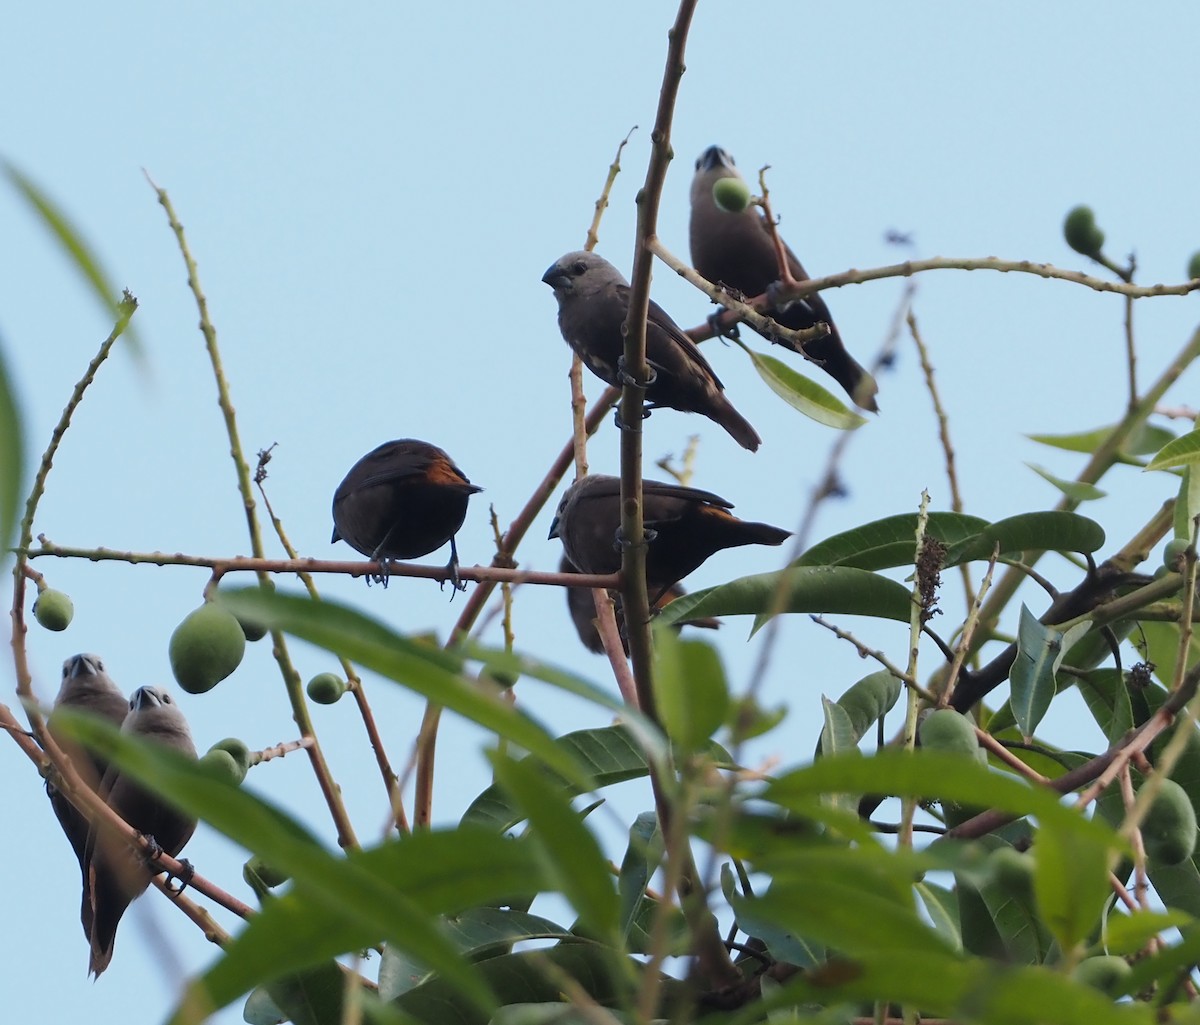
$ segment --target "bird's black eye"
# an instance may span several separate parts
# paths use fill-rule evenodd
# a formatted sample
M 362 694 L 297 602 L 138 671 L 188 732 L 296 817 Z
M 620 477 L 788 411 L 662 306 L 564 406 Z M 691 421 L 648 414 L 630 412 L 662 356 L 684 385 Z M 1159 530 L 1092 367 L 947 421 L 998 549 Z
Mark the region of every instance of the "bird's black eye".
M 575 276 L 582 276 L 586 270 L 586 264 L 582 261 L 576 261 L 572 267 L 572 271 Z
M 161 696 L 162 702 L 165 704 L 169 704 L 173 703 L 172 697 L 168 694 L 164 692 Z

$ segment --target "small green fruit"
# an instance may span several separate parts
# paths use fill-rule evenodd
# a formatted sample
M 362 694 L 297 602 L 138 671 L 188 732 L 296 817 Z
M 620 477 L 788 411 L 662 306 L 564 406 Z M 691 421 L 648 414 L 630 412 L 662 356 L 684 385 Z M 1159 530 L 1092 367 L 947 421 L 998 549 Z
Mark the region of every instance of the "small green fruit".
M 489 680 L 502 689 L 506 690 L 514 687 L 520 678 L 518 673 L 492 668 L 488 668 L 480 677 L 484 680 Z
M 1166 866 L 1178 865 L 1190 858 L 1195 850 L 1197 839 L 1197 820 L 1195 810 L 1186 791 L 1175 781 L 1168 779 L 1163 781 L 1162 787 L 1147 812 L 1141 828 L 1142 836 L 1148 859 L 1155 863 Z
M 1184 565 L 1184 558 L 1190 543 L 1184 538 L 1175 538 L 1167 543 L 1164 547 L 1162 561 L 1165 568 L 1173 571 L 1182 572 Z
M 1200 278 L 1200 249 L 1191 255 L 1191 257 L 1187 266 L 1187 274 L 1190 279 L 1196 279 Z
M 988 862 L 997 885 L 1001 891 L 1028 905 L 1033 902 L 1034 886 L 1035 860 L 1031 854 L 1018 852 L 1014 847 L 1007 845 L 998 848 L 989 855 Z
M 225 608 L 211 603 L 207 603 L 192 612 L 181 622 L 172 635 L 169 646 L 169 657 L 173 673 L 180 686 L 188 693 L 197 694 L 206 692 L 237 669 L 244 655 L 246 638 L 236 618 Z
M 726 177 L 715 180 L 713 187 L 713 199 L 719 209 L 731 213 L 739 213 L 745 210 L 749 204 L 751 196 L 749 188 L 743 179 L 736 177 Z
M 242 617 L 234 617 L 237 618 L 246 640 L 250 642 L 256 642 L 262 639 L 268 633 L 268 629 L 263 625 L 252 620 Z
M 330 705 L 338 701 L 347 689 L 346 683 L 334 673 L 326 672 L 313 677 L 307 684 L 307 693 L 310 699 L 317 703 Z
M 240 739 L 231 737 L 224 739 L 211 746 L 210 751 L 222 750 L 230 754 L 242 769 L 243 774 L 247 771 L 252 763 L 250 748 Z
M 935 709 L 928 714 L 919 726 L 918 733 L 922 748 L 956 754 L 965 754 L 975 757 L 979 747 L 973 724 L 967 717 L 949 708 Z
M 1104 955 L 1085 958 L 1072 970 L 1071 977 L 1075 980 L 1086 984 L 1110 996 L 1122 994 L 1124 981 L 1132 972 L 1131 966 L 1124 958 L 1113 955 Z
M 1081 205 L 1071 209 L 1064 222 L 1064 236 L 1069 246 L 1078 253 L 1093 258 L 1099 257 L 1105 240 L 1104 233 L 1096 226 L 1094 214 L 1090 207 Z
M 281 885 L 288 881 L 289 876 L 276 869 L 255 855 L 244 864 L 243 876 L 247 883 L 253 887 L 252 877 L 266 887 L 271 888 Z
M 66 593 L 53 589 L 46 589 L 39 594 L 33 606 L 33 613 L 38 623 L 46 629 L 57 632 L 65 630 L 70 624 L 73 618 L 73 602 Z
M 217 748 L 212 748 L 199 761 L 200 766 L 214 778 L 238 785 L 244 780 L 246 773 L 234 757 L 227 751 Z

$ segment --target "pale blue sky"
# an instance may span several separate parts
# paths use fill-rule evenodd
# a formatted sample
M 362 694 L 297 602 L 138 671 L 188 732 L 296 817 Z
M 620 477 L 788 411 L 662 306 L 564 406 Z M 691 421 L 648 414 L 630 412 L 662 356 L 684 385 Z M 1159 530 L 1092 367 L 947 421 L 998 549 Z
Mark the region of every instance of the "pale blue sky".
M 117 280 L 137 295 L 148 370 L 120 353 L 103 368 L 58 456 L 36 528 L 62 544 L 217 554 L 245 554 L 247 540 L 196 315 L 173 239 L 141 169 L 169 191 L 198 260 L 249 453 L 278 441 L 268 489 L 294 543 L 307 556 L 351 557 L 328 543 L 331 492 L 357 457 L 386 439 L 416 435 L 446 448 L 483 492 L 458 539 L 465 565 L 491 559 L 488 502 L 509 523 L 568 435 L 567 358 L 542 270 L 580 245 L 617 142 L 637 124 L 601 233 L 601 252 L 626 271 L 673 4 L 628 0 L 605 4 L 271 5 L 23 5 L 9 15 L 0 81 L 0 150 L 70 211 Z M 1193 4 L 834 5 L 701 3 L 689 46 L 660 225 L 663 242 L 686 257 L 687 189 L 695 156 L 712 142 L 730 149 L 748 176 L 766 162 L 784 235 L 813 274 L 895 262 L 907 254 L 884 243 L 887 229 L 913 232 L 919 256 L 1000 256 L 1085 266 L 1061 241 L 1061 218 L 1078 201 L 1094 205 L 1115 258 L 1137 250 L 1141 282 L 1178 282 L 1199 241 L 1195 51 L 1200 15 Z M 1034 460 L 1070 476 L 1081 462 L 1022 440 L 1025 433 L 1075 430 L 1117 420 L 1126 399 L 1120 298 L 1017 275 L 944 272 L 921 277 L 916 306 L 952 423 L 968 511 L 991 518 L 1053 505 L 1058 495 L 1022 464 Z M 193 973 L 214 957 L 198 932 L 153 895 L 125 919 L 109 973 L 88 983 L 74 867 L 31 766 L 13 745 L 0 745 L 10 828 L 0 859 L 9 888 L 0 945 L 0 975 L 11 1020 L 86 1020 L 92 1025 L 161 1020 L 175 993 L 174 960 Z M 54 245 L 10 190 L 0 190 L 0 221 L 7 255 L 0 278 L 0 331 L 22 396 L 32 460 L 109 325 Z M 64 656 L 98 651 L 124 688 L 170 681 L 166 640 L 203 589 L 203 571 L 37 561 L 36 567 L 75 598 L 76 622 L 62 635 L 31 628 L 28 645 L 40 695 L 52 697 Z M 709 358 L 765 443 L 751 456 L 703 418 L 660 412 L 647 423 L 647 456 L 680 453 L 690 433 L 703 436 L 695 483 L 730 498 L 743 516 L 794 527 L 834 436 L 777 402 L 736 349 L 714 347 Z M 910 343 L 880 382 L 881 415 L 857 433 L 843 470 L 852 496 L 822 511 L 816 537 L 916 506 L 921 488 L 949 504 L 933 422 Z M 817 738 L 821 693 L 835 696 L 872 668 L 801 616 L 785 625 L 765 698 L 796 710 L 786 728 L 762 740 L 754 757 L 802 758 Z M 181 698 L 201 749 L 231 733 L 258 747 L 295 735 L 268 649 L 255 645 L 237 674 L 207 696 Z M 382 793 L 349 702 L 314 714 L 362 837 L 371 838 L 383 820 Z M 396 581 L 388 591 L 325 578 L 325 594 L 356 603 L 402 628 L 447 630 L 460 610 L 427 581 Z M 558 592 L 524 588 L 515 619 L 518 645 L 602 679 L 605 664 L 578 646 Z M 826 295 L 848 345 L 865 363 L 886 332 L 904 282 L 889 280 Z M 450 721 L 441 734 L 438 819 L 451 821 L 486 782 L 477 733 Z M 1140 372 L 1147 381 L 1187 341 L 1200 309 L 1194 296 L 1139 303 Z M 1115 549 L 1171 491 L 1171 482 L 1122 469 L 1106 486 L 1115 496 L 1092 508 Z M 330 836 L 305 760 L 293 757 L 255 769 L 250 781 Z M 379 681 L 371 690 L 394 761 L 403 762 L 422 704 Z M 200 870 L 245 898 L 240 852 L 202 828 L 186 852 Z M 606 722 L 591 710 L 523 684 L 519 694 L 559 731 Z M 716 557 L 688 581 L 692 588 L 776 565 L 775 550 L 739 550 Z M 708 314 L 707 300 L 660 267 L 653 296 L 687 327 Z M 731 677 L 742 684 L 758 646 L 732 621 L 718 638 Z M 519 555 L 523 566 L 551 569 L 559 557 L 543 513 Z M 902 661 L 903 629 L 846 622 Z M 590 450 L 594 470 L 617 468 L 617 435 L 608 424 Z M 297 645 L 294 655 L 305 676 L 333 667 L 329 658 Z M 1083 748 L 1103 741 L 1085 722 L 1053 736 Z M 643 792 L 624 790 L 615 824 L 649 804 Z M 1168 398 L 1196 405 L 1193 373 Z M 171 958 L 144 927 L 149 911 L 168 939 Z M 1058 561 L 1044 567 L 1063 586 L 1075 579 Z

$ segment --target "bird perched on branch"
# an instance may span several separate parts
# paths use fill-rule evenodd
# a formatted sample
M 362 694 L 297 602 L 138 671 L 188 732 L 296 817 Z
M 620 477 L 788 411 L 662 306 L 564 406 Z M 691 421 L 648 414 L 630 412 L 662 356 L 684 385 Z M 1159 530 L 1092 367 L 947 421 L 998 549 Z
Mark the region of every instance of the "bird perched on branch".
M 649 599 L 653 606 L 677 583 L 719 550 L 751 544 L 780 545 L 791 533 L 769 525 L 740 520 L 729 512 L 733 505 L 714 493 L 674 484 L 647 480 L 643 482 L 643 521 L 647 534 L 646 573 Z M 619 477 L 595 474 L 576 481 L 562 498 L 548 536 L 561 539 L 566 557 L 584 574 L 609 574 L 621 568 L 619 530 L 621 517 Z
M 54 704 L 54 711 L 65 708 L 91 714 L 119 728 L 129 709 L 129 701 L 108 675 L 100 658 L 92 654 L 76 654 L 64 661 L 61 686 Z M 88 820 L 51 781 L 47 779 L 46 790 L 56 816 L 76 855 L 82 871 L 84 867 L 84 853 L 90 825 Z M 76 772 L 93 791 L 97 791 L 108 767 L 107 758 L 96 752 L 90 752 L 60 734 L 52 711 L 47 727 L 54 740 L 69 758 Z
M 568 608 L 572 621 L 581 641 L 588 650 L 603 655 L 605 649 L 596 624 L 596 612 L 592 589 L 583 587 L 566 587 Z M 628 656 L 628 647 L 622 603 L 619 592 L 610 590 L 608 593 L 614 604 L 614 614 L 623 648 Z M 721 621 L 712 617 L 701 617 L 673 626 L 676 632 L 684 625 L 707 629 L 718 629 Z M 670 586 L 654 607 L 659 610 L 687 592 L 680 584 Z M 580 573 L 565 555 L 561 559 L 559 571 L 563 573 Z
M 128 905 L 148 887 L 153 873 L 142 854 L 134 852 L 125 841 L 106 834 L 94 825 L 89 834 L 85 853 L 86 867 L 82 921 L 91 946 L 89 972 L 98 977 L 111 962 L 117 927 Z M 174 858 L 181 851 L 193 833 L 197 822 L 111 766 L 101 784 L 101 794 L 109 806 L 137 832 L 152 839 L 159 849 Z M 173 749 L 195 759 L 197 754 L 186 721 L 168 692 L 156 687 L 141 687 L 132 694 L 122 728 L 122 733 Z
M 620 387 L 623 383 L 624 326 L 629 312 L 630 285 L 611 263 L 594 253 L 580 251 L 566 254 L 546 270 L 541 280 L 553 288 L 559 306 L 558 321 L 564 339 L 593 373 L 610 385 Z M 646 359 L 653 372 L 645 394 L 649 408 L 666 407 L 704 415 L 724 428 L 742 447 L 755 452 L 762 441 L 757 433 L 725 397 L 722 384 L 695 344 L 654 301 L 649 302 L 646 336 Z
M 455 538 L 464 521 L 470 496 L 483 489 L 472 484 L 443 449 L 416 439 L 402 439 L 384 443 L 357 461 L 335 491 L 332 508 L 334 524 L 331 543 L 343 540 L 360 553 L 380 563 L 424 556 L 450 542 L 451 556 L 448 568 L 454 588 L 463 590 L 457 575 L 458 561 Z M 386 586 L 387 573 L 375 578 Z
M 735 213 L 718 206 L 712 188 L 721 178 L 742 178 L 730 153 L 712 145 L 699 156 L 691 188 L 690 247 L 692 265 L 704 278 L 753 298 L 764 293 L 782 278 L 777 251 L 761 211 L 752 204 Z M 765 312 L 784 327 L 794 330 L 809 329 L 819 322 L 827 323 L 830 333 L 805 345 L 803 354 L 817 362 L 825 372 L 834 378 L 859 407 L 877 412 L 877 386 L 872 376 L 847 353 L 824 299 L 817 292 Z M 810 278 L 791 249 L 783 246 L 791 278 L 801 282 Z M 799 352 L 790 342 L 780 340 L 780 344 Z

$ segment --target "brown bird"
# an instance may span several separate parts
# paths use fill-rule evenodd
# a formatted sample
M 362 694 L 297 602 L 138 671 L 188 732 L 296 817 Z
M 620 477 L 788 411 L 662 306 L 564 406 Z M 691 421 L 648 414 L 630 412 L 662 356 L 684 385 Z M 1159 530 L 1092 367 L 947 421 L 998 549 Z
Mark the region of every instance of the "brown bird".
M 94 715 L 120 728 L 129 708 L 129 701 L 107 674 L 100 657 L 90 654 L 77 654 L 64 661 L 61 686 L 54 704 L 54 709 L 68 708 Z M 46 790 L 56 816 L 73 849 L 82 870 L 84 866 L 84 853 L 90 825 L 89 820 L 47 779 Z M 47 726 L 52 737 L 68 756 L 77 773 L 92 790 L 97 790 L 108 766 L 107 759 L 95 752 L 90 752 L 60 734 L 52 711 Z
M 588 650 L 603 655 L 605 649 L 596 624 L 596 611 L 591 588 L 567 587 L 566 591 L 568 608 L 572 621 L 581 641 Z M 623 648 L 628 656 L 628 647 L 621 596 L 619 592 L 610 590 L 608 593 L 614 604 L 614 614 Z M 680 584 L 670 586 L 655 605 L 655 611 L 659 610 L 687 592 Z M 684 625 L 707 629 L 718 629 L 721 621 L 712 617 L 700 617 L 685 624 L 677 624 L 672 627 L 677 632 Z M 563 573 L 580 573 L 565 555 L 561 559 L 559 571 Z
M 122 841 L 103 835 L 94 826 L 88 837 L 82 921 L 91 945 L 89 972 L 98 977 L 111 962 L 117 927 L 128 905 L 148 887 L 154 870 Z M 139 833 L 152 838 L 163 852 L 173 857 L 181 851 L 193 833 L 197 822 L 110 767 L 100 787 L 107 804 Z M 132 694 L 121 732 L 177 750 L 195 759 L 196 752 L 186 721 L 168 692 L 156 687 L 141 687 Z
M 765 524 L 742 521 L 727 511 L 734 506 L 713 493 L 675 484 L 647 480 L 643 482 L 643 522 L 650 538 L 646 558 L 648 592 L 652 606 L 673 586 L 719 550 L 751 544 L 780 545 L 791 533 Z M 563 496 L 550 529 L 549 538 L 560 537 L 567 558 L 583 573 L 604 574 L 617 572 L 622 564 L 618 538 L 620 522 L 620 479 L 613 476 L 594 474 L 576 481 Z
M 335 492 L 332 508 L 334 524 L 331 543 L 343 540 L 362 555 L 384 564 L 396 559 L 411 559 L 424 556 L 450 542 L 451 556 L 448 566 L 455 589 L 464 589 L 457 576 L 458 560 L 454 536 L 464 523 L 469 497 L 483 489 L 472 484 L 442 448 L 412 438 L 385 442 L 355 463 Z M 387 573 L 373 578 L 387 586 Z
M 630 284 L 610 262 L 595 254 L 581 251 L 567 254 L 546 270 L 541 280 L 552 287 L 559 306 L 558 321 L 564 339 L 593 373 L 609 384 L 620 388 L 623 382 L 624 337 L 622 327 L 629 312 Z M 698 412 L 720 425 L 743 447 L 754 452 L 762 442 L 758 434 L 723 394 L 723 386 L 695 344 L 655 302 L 649 303 L 646 339 L 646 358 L 655 375 L 645 392 L 648 408 L 666 407 L 688 412 Z
M 776 251 L 760 208 L 751 205 L 739 212 L 726 212 L 714 201 L 713 184 L 721 178 L 742 178 L 730 154 L 714 145 L 699 156 L 691 188 L 690 249 L 693 267 L 705 278 L 753 297 L 763 294 L 781 277 Z M 872 376 L 848 354 L 822 295 L 816 292 L 780 308 L 765 311 L 780 324 L 792 330 L 806 329 L 821 321 L 829 325 L 830 333 L 804 346 L 806 354 L 821 365 L 822 369 L 836 380 L 859 407 L 877 412 L 877 386 Z M 801 281 L 810 279 L 794 252 L 784 247 L 791 277 Z M 799 352 L 787 341 L 779 343 Z

